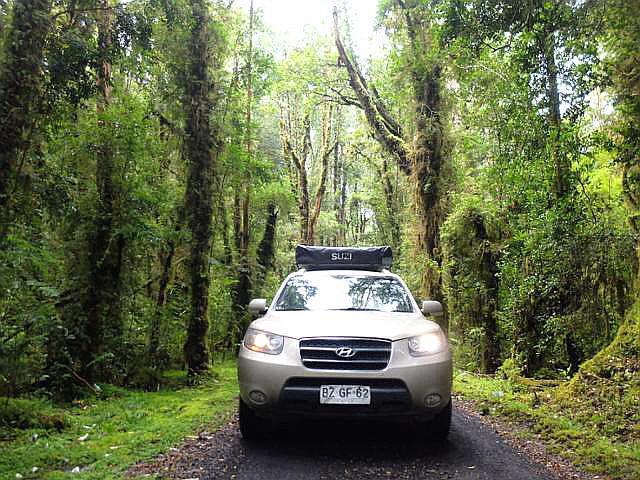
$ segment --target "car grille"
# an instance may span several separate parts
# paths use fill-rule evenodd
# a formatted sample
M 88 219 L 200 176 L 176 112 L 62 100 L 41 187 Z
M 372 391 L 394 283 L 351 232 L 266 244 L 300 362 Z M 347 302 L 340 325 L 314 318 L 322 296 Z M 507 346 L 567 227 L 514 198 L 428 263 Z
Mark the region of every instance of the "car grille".
M 387 367 L 391 353 L 391 341 L 380 339 L 350 338 L 309 338 L 300 340 L 300 354 L 304 366 L 310 369 L 321 370 L 381 370 Z M 352 356 L 346 357 L 338 355 L 338 349 L 351 349 Z

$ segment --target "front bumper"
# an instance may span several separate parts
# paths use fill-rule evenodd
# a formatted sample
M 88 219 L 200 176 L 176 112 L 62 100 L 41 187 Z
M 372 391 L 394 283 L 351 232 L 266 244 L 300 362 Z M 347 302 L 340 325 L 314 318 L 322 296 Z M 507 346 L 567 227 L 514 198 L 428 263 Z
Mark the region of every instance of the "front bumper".
M 280 355 L 270 355 L 251 351 L 241 346 L 238 363 L 238 374 L 241 399 L 261 416 L 303 415 L 308 416 L 340 416 L 344 415 L 369 416 L 413 416 L 430 417 L 440 412 L 450 402 L 452 371 L 451 355 L 448 350 L 435 355 L 414 358 L 409 352 L 406 339 L 392 342 L 391 356 L 387 367 L 382 370 L 326 370 L 310 369 L 303 366 L 299 351 L 299 340 L 286 338 L 283 349 Z M 320 405 L 319 400 L 319 390 L 321 384 L 343 384 L 366 385 L 371 386 L 371 405 Z M 250 392 L 262 392 L 258 402 Z M 426 399 L 429 395 L 432 403 L 427 407 Z M 434 394 L 438 396 L 439 402 L 433 403 Z

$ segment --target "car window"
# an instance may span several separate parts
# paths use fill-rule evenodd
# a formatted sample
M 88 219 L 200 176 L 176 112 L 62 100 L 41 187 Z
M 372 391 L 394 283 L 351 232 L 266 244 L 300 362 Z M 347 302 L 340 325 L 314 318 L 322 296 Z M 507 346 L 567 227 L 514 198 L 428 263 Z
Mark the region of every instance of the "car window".
M 337 274 L 335 275 L 320 275 L 296 276 L 289 279 L 273 308 L 279 311 L 304 310 L 365 310 L 408 313 L 413 311 L 408 292 L 398 280 L 392 277 L 347 275 Z

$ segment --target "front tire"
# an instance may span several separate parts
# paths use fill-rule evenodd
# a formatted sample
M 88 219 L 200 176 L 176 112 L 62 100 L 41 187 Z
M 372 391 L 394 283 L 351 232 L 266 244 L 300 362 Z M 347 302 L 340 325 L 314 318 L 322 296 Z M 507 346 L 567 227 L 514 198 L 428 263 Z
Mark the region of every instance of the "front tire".
M 240 398 L 239 401 L 239 427 L 242 438 L 249 442 L 260 440 L 264 438 L 264 420 L 257 416 L 253 410 Z
M 429 433 L 434 440 L 445 440 L 447 437 L 450 431 L 452 415 L 452 402 L 451 399 L 441 412 L 436 415 L 429 423 Z

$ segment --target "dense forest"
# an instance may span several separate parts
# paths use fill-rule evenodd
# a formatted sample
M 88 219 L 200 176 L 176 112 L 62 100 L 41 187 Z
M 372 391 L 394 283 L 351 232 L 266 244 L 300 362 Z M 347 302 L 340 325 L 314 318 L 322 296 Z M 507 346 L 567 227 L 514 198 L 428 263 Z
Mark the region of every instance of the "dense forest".
M 64 401 L 99 393 L 102 383 L 154 390 L 166 369 L 186 369 L 195 379 L 223 356 L 231 357 L 250 319 L 246 308 L 252 297 L 271 297 L 283 277 L 294 269 L 294 245 L 391 245 L 395 254 L 394 270 L 405 278 L 417 299 L 439 299 L 447 309 L 444 319 L 459 369 L 537 379 L 564 380 L 563 396 L 597 405 L 615 397 L 614 410 L 640 416 L 640 314 L 638 272 L 640 210 L 640 7 L 638 0 L 379 0 L 377 22 L 388 41 L 383 54 L 364 62 L 351 40 L 350 12 L 338 1 L 327 31 L 309 32 L 305 43 L 287 49 L 277 48 L 260 9 L 219 0 L 6 0 L 0 2 L 0 397 L 43 395 Z

